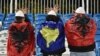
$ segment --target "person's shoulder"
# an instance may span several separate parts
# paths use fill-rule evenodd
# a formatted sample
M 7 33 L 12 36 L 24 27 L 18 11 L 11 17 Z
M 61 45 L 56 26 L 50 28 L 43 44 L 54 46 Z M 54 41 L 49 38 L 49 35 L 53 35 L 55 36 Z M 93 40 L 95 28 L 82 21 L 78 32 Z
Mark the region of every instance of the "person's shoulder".
M 29 24 L 30 25 L 32 23 L 28 22 L 24 22 L 25 24 Z
M 26 22 L 25 20 L 24 24 L 29 26 L 33 26 L 32 25 L 30 22 Z
M 34 26 L 29 22 L 25 22 L 27 27 L 31 29 L 34 29 Z
M 14 22 L 13 21 L 10 25 L 10 27 L 15 26 L 16 26 L 16 23 Z
M 96 25 L 96 23 L 94 19 L 90 19 L 88 25 L 92 25 L 90 26 L 95 25 Z
M 93 23 L 95 23 L 95 20 L 90 18 L 90 22 Z
M 65 23 L 65 24 L 69 24 L 75 21 L 75 16 L 72 16 L 72 17 L 68 19 Z
M 61 25 L 65 24 L 61 21 L 59 21 L 58 24 L 63 24 Z
M 12 22 L 14 23 L 11 23 L 8 29 L 9 30 L 14 30 L 12 29 L 16 28 L 16 23 Z

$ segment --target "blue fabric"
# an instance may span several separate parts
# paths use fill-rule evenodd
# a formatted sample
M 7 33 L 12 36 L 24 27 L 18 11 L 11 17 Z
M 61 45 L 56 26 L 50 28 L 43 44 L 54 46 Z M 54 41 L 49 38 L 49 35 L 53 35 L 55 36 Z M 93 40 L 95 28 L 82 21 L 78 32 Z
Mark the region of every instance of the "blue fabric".
M 47 23 L 48 27 L 51 28 L 55 29 L 57 26 L 56 22 L 51 21 Z
M 50 28 L 54 29 L 57 28 L 57 23 L 52 21 L 46 21 L 46 23 L 43 23 L 43 26 L 47 26 L 46 25 Z
M 60 33 L 56 41 L 51 43 L 49 48 L 47 48 L 45 39 L 43 37 L 40 32 L 38 32 L 37 37 L 37 43 L 39 47 L 43 50 L 48 53 L 51 52 L 64 48 L 65 48 L 65 38 L 64 27 L 62 22 L 58 22 L 57 25 L 56 25 L 60 32 Z M 45 25 L 47 25 L 51 22 L 46 22 Z M 43 25 L 44 25 L 44 24 L 43 23 Z M 50 27 L 51 27 L 51 26 L 50 25 Z M 59 51 L 58 50 L 58 52 L 59 52 Z

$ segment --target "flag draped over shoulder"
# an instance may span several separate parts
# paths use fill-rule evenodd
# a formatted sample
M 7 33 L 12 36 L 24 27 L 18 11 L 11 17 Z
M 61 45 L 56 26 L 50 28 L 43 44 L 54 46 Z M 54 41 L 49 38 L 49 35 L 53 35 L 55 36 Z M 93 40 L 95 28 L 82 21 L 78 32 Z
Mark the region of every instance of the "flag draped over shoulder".
M 35 41 L 34 32 L 33 28 L 30 23 L 25 22 L 23 23 L 15 23 L 15 22 L 11 24 L 8 32 L 9 32 L 8 35 L 9 33 L 8 40 L 7 45 L 8 43 L 7 48 L 7 56 L 32 56 L 32 52 L 33 53 L 35 49 L 34 50 L 35 46 Z M 21 33 L 17 32 L 16 34 L 16 31 L 19 30 L 20 32 Z M 24 31 L 27 32 L 25 34 Z M 16 30 L 15 29 L 15 28 L 18 29 Z M 27 31 L 26 31 L 25 30 L 27 29 Z M 17 36 L 14 36 L 15 35 Z M 22 35 L 24 36 L 21 36 Z M 29 36 L 26 36 L 27 35 Z

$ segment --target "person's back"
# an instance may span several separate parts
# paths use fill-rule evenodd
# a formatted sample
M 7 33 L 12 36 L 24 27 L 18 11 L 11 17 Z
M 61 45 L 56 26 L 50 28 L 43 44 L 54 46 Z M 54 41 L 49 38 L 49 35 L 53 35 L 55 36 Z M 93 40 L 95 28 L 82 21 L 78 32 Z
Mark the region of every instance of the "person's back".
M 65 46 L 64 42 L 65 44 L 65 39 L 64 28 L 63 24 L 60 20 L 60 18 L 54 15 L 47 15 L 46 20 L 47 21 L 42 24 L 42 30 L 41 28 L 37 36 L 37 43 L 40 48 L 41 48 L 41 52 L 43 53 L 43 56 L 54 55 L 52 56 L 56 55 L 61 56 L 62 54 L 65 50 Z
M 68 42 L 68 46 L 71 52 L 71 56 L 75 56 L 73 55 L 80 56 L 77 54 L 82 54 L 83 55 L 84 54 L 86 56 L 91 56 L 91 54 L 86 54 L 89 53 L 89 52 L 93 54 L 93 56 L 95 55 L 93 51 L 94 51 L 95 47 L 95 38 L 94 40 L 96 31 L 96 25 L 94 21 L 92 20 L 94 19 L 91 19 L 84 14 L 78 13 L 76 13 L 78 14 L 74 16 L 66 22 L 65 27 L 66 39 L 67 37 Z M 81 10 L 80 12 L 82 12 Z M 85 52 L 87 53 L 84 53 Z
M 16 12 L 16 21 L 13 22 L 10 26 L 8 31 L 9 37 L 8 35 L 8 40 L 7 45 L 8 43 L 7 48 L 7 56 L 28 56 L 32 55 L 33 51 L 34 53 L 35 47 L 35 40 L 34 42 L 35 39 L 34 34 L 33 30 L 34 32 L 33 28 L 29 22 L 24 21 L 25 19 L 24 18 L 24 14 L 20 15 L 22 13 L 20 10 L 19 12 L 18 10 L 18 16 Z M 20 12 L 20 14 L 19 13 Z

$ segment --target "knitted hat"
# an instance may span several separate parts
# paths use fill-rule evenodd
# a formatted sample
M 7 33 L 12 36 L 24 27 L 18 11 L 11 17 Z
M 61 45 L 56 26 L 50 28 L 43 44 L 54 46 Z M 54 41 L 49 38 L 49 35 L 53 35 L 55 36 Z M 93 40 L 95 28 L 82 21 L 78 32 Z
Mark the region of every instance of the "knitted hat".
M 24 17 L 24 13 L 20 10 L 17 12 L 16 12 L 15 16 Z
M 56 16 L 57 15 L 55 11 L 53 10 L 52 10 L 48 12 L 48 15 L 55 15 Z
M 80 7 L 76 9 L 75 12 L 76 13 L 86 14 L 85 13 L 85 9 L 82 7 Z

